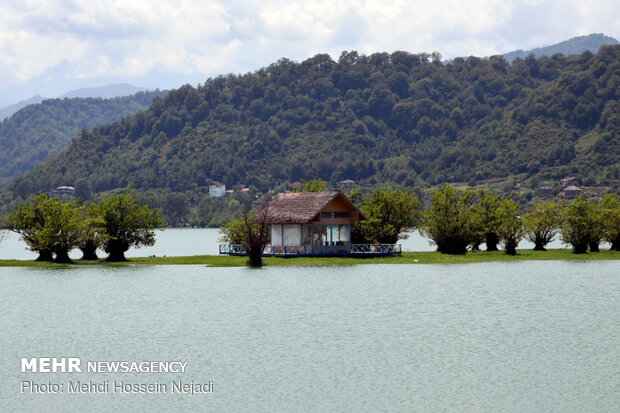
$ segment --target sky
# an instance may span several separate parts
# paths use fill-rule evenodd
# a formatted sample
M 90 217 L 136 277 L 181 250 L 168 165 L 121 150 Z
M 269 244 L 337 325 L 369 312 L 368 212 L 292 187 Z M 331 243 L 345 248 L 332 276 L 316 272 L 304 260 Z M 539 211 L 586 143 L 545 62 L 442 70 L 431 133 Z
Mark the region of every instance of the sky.
M 36 94 L 53 98 L 73 89 L 125 82 L 144 87 L 166 89 L 175 88 L 187 83 L 195 85 L 220 74 L 252 72 L 283 58 L 300 61 L 319 53 L 329 53 L 336 61 L 343 50 L 354 50 L 366 54 L 377 52 L 403 50 L 413 53 L 438 51 L 446 58 L 471 55 L 488 56 L 520 49 L 526 50 L 556 43 L 577 36 L 600 32 L 620 40 L 620 2 L 616 0 L 436 0 L 412 1 L 390 0 L 262 0 L 258 1 L 190 0 L 3 0 L 0 4 L 0 106 L 26 99 Z

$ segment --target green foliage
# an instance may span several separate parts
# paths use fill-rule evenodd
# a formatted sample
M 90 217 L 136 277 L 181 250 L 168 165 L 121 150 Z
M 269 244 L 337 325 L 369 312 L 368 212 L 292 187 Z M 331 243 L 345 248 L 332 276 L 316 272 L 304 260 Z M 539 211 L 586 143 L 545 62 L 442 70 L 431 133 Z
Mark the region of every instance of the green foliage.
M 253 267 L 261 267 L 263 263 L 262 255 L 264 248 L 268 245 L 270 238 L 269 230 L 270 226 L 263 221 L 259 222 L 255 222 L 258 211 L 251 210 L 247 206 L 242 212 L 241 216 L 226 224 L 219 230 L 222 235 L 220 241 L 233 245 L 242 245 L 248 257 L 248 266 Z
M 302 178 L 300 181 L 300 188 L 298 189 L 294 188 L 293 192 L 321 192 L 326 188 L 327 184 L 324 180 L 316 179 L 306 180 Z
M 480 238 L 480 224 L 474 208 L 475 192 L 470 190 L 460 191 L 449 185 L 445 185 L 433 192 L 430 207 L 425 212 L 422 233 L 432 241 L 440 252 L 450 254 L 465 254 L 468 245 L 476 243 Z
M 248 241 L 247 234 L 247 230 L 245 222 L 242 215 L 222 225 L 219 231 L 222 235 L 219 241 L 226 244 L 235 245 L 246 245 Z M 254 211 L 249 212 L 249 217 L 250 221 L 257 215 L 257 211 L 253 210 Z
M 506 254 L 511 255 L 516 255 L 516 248 L 524 234 L 524 225 L 519 216 L 519 205 L 510 196 L 501 200 L 501 202 L 497 209 L 497 215 L 499 223 L 497 230 L 497 232 Z
M 0 154 L 0 187 L 5 186 L 11 177 L 24 173 L 32 169 L 38 164 L 52 158 L 70 145 L 72 139 L 83 130 L 117 121 L 124 117 L 133 115 L 140 110 L 147 109 L 155 96 L 161 96 L 165 92 L 142 92 L 129 96 L 110 99 L 92 98 L 51 99 L 25 107 L 0 123 L 0 146 L 3 150 Z
M 68 253 L 80 244 L 81 237 L 88 223 L 82 219 L 79 208 L 74 202 L 64 203 L 57 198 L 49 198 L 44 194 L 35 197 L 31 203 L 21 204 L 18 209 L 12 212 L 9 216 L 7 222 L 9 229 L 21 235 L 23 239 L 31 250 L 39 253 L 39 260 L 52 260 L 52 253 L 56 256 L 54 260 L 61 263 L 71 263 Z
M 357 222 L 352 228 L 353 243 L 369 243 L 392 244 L 407 237 L 406 232 L 418 227 L 421 215 L 420 208 L 421 204 L 417 196 L 407 191 L 403 191 L 390 188 L 379 188 L 366 198 L 361 198 L 354 193 L 353 198 L 368 220 Z
M 582 196 L 577 196 L 574 201 L 565 208 L 561 230 L 561 238 L 564 243 L 573 247 L 574 252 L 579 254 L 586 253 L 588 247 L 595 243 L 597 247 L 604 234 L 603 222 L 600 209 L 595 202 L 585 200 Z
M 502 221 L 500 214 L 500 207 L 504 200 L 501 194 L 496 194 L 492 192 L 481 190 L 478 195 L 479 199 L 474 211 L 477 215 L 476 219 L 480 229 L 480 234 L 484 237 L 484 241 L 486 244 L 487 251 L 497 251 L 497 245 L 499 241 L 499 231 Z
M 553 201 L 546 201 L 542 203 L 534 205 L 533 211 L 527 213 L 522 217 L 525 227 L 525 238 L 535 244 L 534 250 L 541 251 L 546 251 L 545 246 L 552 241 L 559 231 L 563 215 L 563 206 Z
M 153 245 L 155 241 L 154 229 L 161 228 L 166 224 L 156 211 L 151 211 L 148 206 L 140 206 L 137 194 L 133 192 L 114 194 L 100 202 L 99 209 L 104 222 L 105 233 L 108 238 L 104 244 L 104 251 L 109 254 L 108 261 L 125 261 L 124 253 L 131 247 L 137 247 Z
M 82 224 L 78 247 L 83 253 L 82 260 L 97 260 L 97 249 L 102 248 L 104 244 L 108 239 L 108 235 L 105 233 L 104 222 L 99 204 L 91 203 L 91 204 L 81 206 L 80 211 Z
M 40 236 L 41 232 L 45 227 L 48 220 L 48 213 L 47 211 L 49 198 L 45 194 L 35 197 L 30 203 L 21 203 L 18 208 L 10 213 L 7 219 L 7 228 L 11 231 L 15 232 L 20 235 L 30 250 L 39 254 L 38 261 L 53 261 L 53 247 Z
M 604 236 L 604 240 L 611 243 L 611 249 L 613 250 L 620 251 L 620 202 L 616 194 L 608 194 L 603 197 L 601 203 L 603 218 L 603 224 L 605 229 Z

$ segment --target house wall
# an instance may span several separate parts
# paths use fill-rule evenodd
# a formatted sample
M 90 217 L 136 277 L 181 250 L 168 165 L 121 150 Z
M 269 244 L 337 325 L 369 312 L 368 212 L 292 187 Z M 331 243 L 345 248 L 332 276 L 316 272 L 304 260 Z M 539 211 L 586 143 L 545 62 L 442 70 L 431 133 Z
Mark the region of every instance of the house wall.
M 299 224 L 288 225 L 276 224 L 271 224 L 271 245 L 276 246 L 297 246 L 302 245 L 302 226 Z

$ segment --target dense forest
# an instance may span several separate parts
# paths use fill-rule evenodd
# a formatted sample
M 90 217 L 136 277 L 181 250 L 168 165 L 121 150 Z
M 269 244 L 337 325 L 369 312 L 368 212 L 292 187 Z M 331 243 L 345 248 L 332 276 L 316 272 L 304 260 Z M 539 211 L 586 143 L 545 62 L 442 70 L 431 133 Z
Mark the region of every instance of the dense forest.
M 89 129 L 116 121 L 149 107 L 155 96 L 162 96 L 165 92 L 141 92 L 131 96 L 106 99 L 98 98 L 79 98 L 49 99 L 37 104 L 28 105 L 0 123 L 0 187 L 4 186 L 11 177 L 27 172 L 42 162 L 52 158 L 68 146 L 73 138 L 83 129 Z
M 439 54 L 397 52 L 362 55 L 354 51 L 343 52 L 337 61 L 322 53 L 299 63 L 284 59 L 253 73 L 215 77 L 196 87 L 186 85 L 154 100 L 149 109 L 107 125 L 81 131 L 66 151 L 11 182 L 3 195 L 4 208 L 32 194 L 48 191 L 59 185 L 75 185 L 77 193 L 86 198 L 130 185 L 154 198 L 167 199 L 174 193 L 188 211 L 205 199 L 210 179 L 224 182 L 229 187 L 246 185 L 261 193 L 303 178 L 321 178 L 335 186 L 339 180 L 351 179 L 364 188 L 388 185 L 412 188 L 417 191 L 446 182 L 483 186 L 486 182 L 504 182 L 508 191 L 516 185 L 532 190 L 541 184 L 553 184 L 566 175 L 578 176 L 583 185 L 617 192 L 620 180 L 620 46 L 603 46 L 596 55 L 588 52 L 575 56 L 554 55 L 550 57 L 517 59 L 510 65 L 502 56 L 458 58 L 444 65 Z

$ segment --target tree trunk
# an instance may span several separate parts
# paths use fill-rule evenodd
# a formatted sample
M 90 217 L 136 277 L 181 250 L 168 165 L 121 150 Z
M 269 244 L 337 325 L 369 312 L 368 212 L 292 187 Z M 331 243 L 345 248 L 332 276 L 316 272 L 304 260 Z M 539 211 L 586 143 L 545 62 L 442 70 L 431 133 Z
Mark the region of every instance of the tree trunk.
M 516 240 L 507 240 L 505 244 L 505 254 L 510 255 L 516 255 L 516 250 L 517 244 Z
M 581 243 L 577 244 L 573 244 L 573 249 L 575 254 L 584 254 L 587 252 L 588 244 L 586 243 Z
M 124 251 L 120 250 L 112 250 L 114 251 L 110 251 L 106 261 L 111 262 L 122 262 L 126 261 L 126 259 L 124 255 Z
M 535 239 L 535 244 L 534 251 L 546 251 L 545 245 L 546 245 L 542 239 L 538 238 Z
M 80 260 L 87 260 L 94 261 L 98 260 L 98 257 L 96 252 L 97 248 L 97 247 L 96 243 L 92 242 L 87 242 L 79 249 L 82 251 L 83 255 Z
M 37 261 L 45 261 L 50 262 L 54 260 L 52 251 L 44 250 L 40 251 L 39 250 L 39 255 L 36 260 Z
M 106 243 L 105 251 L 109 254 L 105 261 L 114 262 L 122 262 L 127 261 L 123 253 L 129 249 L 128 243 L 118 240 L 111 240 Z
M 456 255 L 462 255 L 466 254 L 467 248 L 467 244 L 463 238 L 459 237 L 449 237 L 443 242 L 438 246 L 438 250 L 443 253 L 447 254 Z
M 248 266 L 253 267 L 263 267 L 262 252 L 260 249 L 256 249 L 252 248 L 248 253 Z
M 589 247 L 591 252 L 600 252 L 599 245 L 599 243 L 595 241 L 589 243 Z
M 56 249 L 55 254 L 56 252 L 56 257 L 54 261 L 54 262 L 58 263 L 69 264 L 73 263 L 73 262 L 69 256 L 67 250 Z
M 499 241 L 499 238 L 497 234 L 493 232 L 489 232 L 485 234 L 486 251 L 498 251 L 497 245 Z

